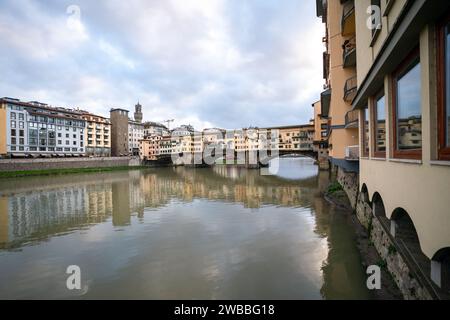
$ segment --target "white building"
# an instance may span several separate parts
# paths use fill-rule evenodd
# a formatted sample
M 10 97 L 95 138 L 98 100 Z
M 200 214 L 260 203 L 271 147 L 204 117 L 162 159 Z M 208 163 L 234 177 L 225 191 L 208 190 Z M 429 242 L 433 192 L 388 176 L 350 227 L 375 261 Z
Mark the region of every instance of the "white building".
M 37 102 L 22 102 L 18 99 L 2 98 L 0 101 L 0 136 L 6 137 L 6 139 L 0 139 L 0 155 L 4 156 L 23 157 L 29 156 L 40 157 L 63 156 L 85 156 L 85 137 L 86 123 L 80 111 L 68 109 L 51 107 L 49 105 Z
M 133 155 L 139 155 L 139 141 L 143 139 L 144 137 L 144 124 L 134 121 L 130 119 L 128 123 L 128 132 L 129 144 L 128 142 L 129 149 L 129 153 Z

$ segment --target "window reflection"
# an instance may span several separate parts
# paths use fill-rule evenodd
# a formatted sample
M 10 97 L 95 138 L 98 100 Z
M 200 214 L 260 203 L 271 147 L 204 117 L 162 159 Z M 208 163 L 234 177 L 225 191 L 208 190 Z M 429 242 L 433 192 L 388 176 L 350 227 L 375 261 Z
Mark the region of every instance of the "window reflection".
M 375 109 L 376 107 L 376 119 L 375 124 L 376 128 L 375 129 L 376 139 L 375 148 L 376 152 L 385 152 L 386 150 L 386 129 L 385 106 L 385 98 L 383 94 L 382 96 L 377 99 Z
M 369 115 L 368 108 L 365 108 L 364 111 L 364 128 L 363 147 L 363 153 L 366 157 L 367 156 L 369 155 Z
M 410 69 L 398 78 L 397 85 L 397 102 L 396 106 L 397 116 L 397 145 L 399 150 L 405 150 L 420 149 L 422 146 L 422 131 L 421 124 L 422 120 L 421 109 L 421 87 L 420 83 L 421 79 L 420 72 L 421 70 L 419 61 L 417 60 Z

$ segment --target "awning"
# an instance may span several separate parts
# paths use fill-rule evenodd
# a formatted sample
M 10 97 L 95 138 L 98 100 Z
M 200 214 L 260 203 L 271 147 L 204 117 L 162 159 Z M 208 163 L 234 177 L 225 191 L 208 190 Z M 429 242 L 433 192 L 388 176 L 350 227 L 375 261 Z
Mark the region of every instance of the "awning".
M 329 113 L 331 98 L 331 89 L 327 89 L 327 90 L 322 92 L 321 95 L 321 116 L 326 118 L 327 116 L 328 118 Z

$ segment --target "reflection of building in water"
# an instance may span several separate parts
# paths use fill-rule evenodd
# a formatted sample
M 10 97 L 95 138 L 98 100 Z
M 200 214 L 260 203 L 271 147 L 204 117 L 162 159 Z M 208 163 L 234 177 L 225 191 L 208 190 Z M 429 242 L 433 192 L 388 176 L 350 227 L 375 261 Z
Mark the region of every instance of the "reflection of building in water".
M 0 245 L 1 243 L 5 243 L 8 241 L 9 237 L 9 218 L 8 199 L 5 197 L 0 197 Z
M 258 171 L 222 166 L 213 169 L 191 170 L 183 167 L 173 168 L 163 168 L 145 172 L 141 171 L 119 172 L 112 174 L 85 175 L 75 176 L 68 181 L 67 177 L 52 177 L 18 182 L 12 194 L 9 187 L 0 183 L 0 190 L 7 190 L 0 199 L 0 246 L 13 247 L 24 241 L 48 238 L 50 236 L 79 229 L 97 223 L 105 222 L 112 216 L 112 226 L 125 226 L 131 224 L 131 215 L 142 217 L 146 208 L 156 208 L 167 205 L 173 199 L 189 202 L 195 199 L 205 199 L 237 202 L 248 208 L 258 208 L 264 205 L 299 206 L 309 202 L 311 189 L 318 185 L 315 177 L 299 181 L 288 181 L 275 176 L 261 176 Z M 38 183 L 45 186 L 37 192 L 36 186 Z
M 114 226 L 123 226 L 130 225 L 130 200 L 131 196 L 130 191 L 130 181 L 132 184 L 133 180 L 129 181 L 125 181 L 115 182 L 112 185 L 112 190 L 113 198 L 112 196 L 113 210 L 113 214 L 112 212 L 113 217 L 112 221 Z
M 10 195 L 5 195 L 0 198 L 0 247 L 8 243 L 12 244 L 29 239 L 43 239 L 49 236 L 66 232 L 84 226 L 105 221 L 107 216 L 111 216 L 112 208 L 112 196 L 110 186 L 101 184 L 97 185 L 78 185 L 71 187 L 62 187 L 46 188 L 40 191 L 26 192 Z

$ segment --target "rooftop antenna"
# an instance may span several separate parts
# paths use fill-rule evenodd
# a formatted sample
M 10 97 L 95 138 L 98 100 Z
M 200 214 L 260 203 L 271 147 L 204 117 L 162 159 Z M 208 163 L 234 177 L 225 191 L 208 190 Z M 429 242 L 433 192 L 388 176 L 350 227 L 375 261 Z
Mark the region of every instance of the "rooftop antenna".
M 174 119 L 169 119 L 171 120 L 167 120 L 163 121 L 163 123 L 167 123 L 167 127 L 170 131 L 170 123 L 174 122 Z

